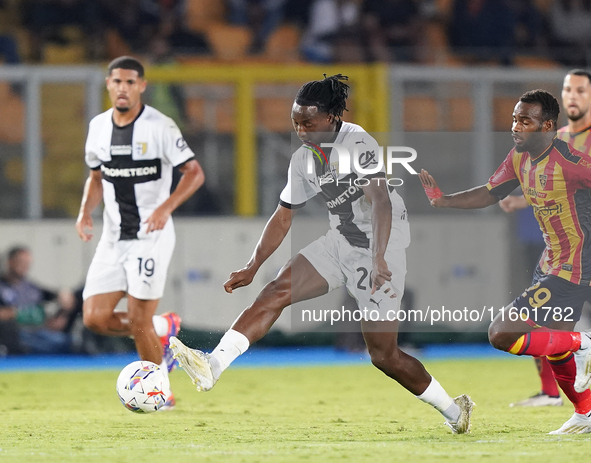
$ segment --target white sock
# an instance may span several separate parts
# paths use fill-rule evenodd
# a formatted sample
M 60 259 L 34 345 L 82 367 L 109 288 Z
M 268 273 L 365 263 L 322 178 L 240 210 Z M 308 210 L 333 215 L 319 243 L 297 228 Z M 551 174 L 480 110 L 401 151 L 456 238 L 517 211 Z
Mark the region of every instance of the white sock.
M 581 345 L 579 349 L 579 350 L 583 350 L 588 349 L 591 345 L 591 338 L 590 338 L 588 333 L 584 332 L 580 332 L 581 340 Z
M 450 422 L 455 423 L 459 419 L 460 413 L 460 408 L 446 392 L 437 380 L 433 376 L 431 382 L 425 391 L 420 395 L 416 397 L 422 401 L 431 405 L 439 411 Z
M 153 325 L 157 335 L 160 337 L 165 336 L 168 332 L 168 323 L 167 319 L 159 315 L 154 315 L 153 318 Z
M 249 340 L 241 333 L 230 328 L 224 335 L 217 346 L 210 355 L 210 360 L 212 368 L 212 371 L 216 380 L 220 377 L 221 373 L 240 355 L 244 353 L 249 347 Z
M 167 364 L 165 360 L 163 360 L 159 367 L 166 375 L 167 377 L 168 375 L 168 368 Z

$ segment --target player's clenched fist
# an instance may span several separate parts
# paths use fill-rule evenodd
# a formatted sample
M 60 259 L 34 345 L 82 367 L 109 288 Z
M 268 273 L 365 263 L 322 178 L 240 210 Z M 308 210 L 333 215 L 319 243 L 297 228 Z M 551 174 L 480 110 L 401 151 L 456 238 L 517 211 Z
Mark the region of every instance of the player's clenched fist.
M 232 293 L 234 289 L 245 286 L 249 285 L 252 281 L 257 271 L 248 267 L 242 269 L 231 273 L 230 277 L 224 284 L 224 288 L 227 293 Z

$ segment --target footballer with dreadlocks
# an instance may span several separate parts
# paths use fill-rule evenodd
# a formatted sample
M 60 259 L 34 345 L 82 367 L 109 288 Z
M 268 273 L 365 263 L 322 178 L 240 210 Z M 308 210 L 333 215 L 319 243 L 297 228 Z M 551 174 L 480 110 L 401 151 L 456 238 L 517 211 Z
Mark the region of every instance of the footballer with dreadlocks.
M 176 338 L 171 338 L 171 346 L 176 358 L 200 391 L 210 390 L 223 372 L 234 360 L 268 332 L 285 307 L 297 302 L 318 297 L 344 285 L 365 315 L 361 320 L 361 326 L 372 364 L 413 394 L 442 413 L 454 433 L 469 432 L 472 402 L 466 394 L 453 400 L 417 359 L 400 350 L 397 342 L 399 321 L 395 319 L 403 293 L 406 270 L 405 250 L 410 241 L 406 210 L 402 199 L 386 180 L 383 163 L 377 161 L 381 151 L 376 140 L 361 127 L 341 120 L 346 105 L 349 89 L 346 76 L 338 74 L 305 84 L 298 92 L 292 107 L 291 117 L 295 131 L 302 144 L 293 154 L 288 171 L 287 183 L 281 194 L 278 207 L 267 223 L 251 258 L 244 268 L 232 273 L 224 286 L 228 293 L 250 284 L 261 265 L 278 248 L 290 229 L 293 216 L 308 200 L 317 195 L 326 201 L 331 226 L 329 232 L 302 249 L 280 271 L 276 278 L 264 287 L 254 302 L 243 311 L 212 352 L 207 354 L 184 345 Z M 335 146 L 345 146 L 355 159 L 347 169 L 339 165 L 340 156 Z M 379 318 L 367 316 L 368 311 L 379 314 Z

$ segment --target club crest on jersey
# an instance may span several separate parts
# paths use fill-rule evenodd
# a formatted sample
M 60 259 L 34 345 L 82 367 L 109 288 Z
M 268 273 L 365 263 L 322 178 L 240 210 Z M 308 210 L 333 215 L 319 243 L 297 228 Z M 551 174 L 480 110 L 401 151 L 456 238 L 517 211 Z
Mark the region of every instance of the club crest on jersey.
M 540 184 L 543 190 L 544 188 L 545 190 L 546 183 L 547 185 L 547 180 L 548 176 L 544 174 L 540 174 L 539 177 Z
M 135 145 L 135 153 L 138 157 L 139 156 L 146 154 L 147 150 L 147 143 L 145 142 L 136 142 Z

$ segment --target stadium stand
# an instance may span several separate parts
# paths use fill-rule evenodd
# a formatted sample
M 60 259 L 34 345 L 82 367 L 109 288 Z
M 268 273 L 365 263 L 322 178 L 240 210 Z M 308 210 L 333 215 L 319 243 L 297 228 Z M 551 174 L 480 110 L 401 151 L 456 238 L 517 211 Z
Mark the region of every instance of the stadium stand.
M 215 57 L 223 61 L 236 61 L 245 58 L 253 40 L 252 33 L 248 28 L 241 26 L 235 26 L 222 23 L 210 25 L 206 31 L 207 39 L 213 51 Z

